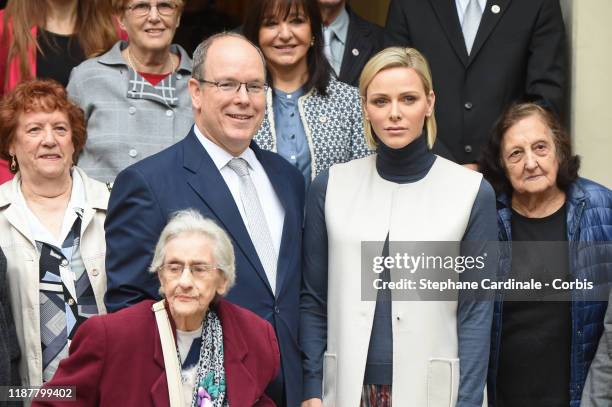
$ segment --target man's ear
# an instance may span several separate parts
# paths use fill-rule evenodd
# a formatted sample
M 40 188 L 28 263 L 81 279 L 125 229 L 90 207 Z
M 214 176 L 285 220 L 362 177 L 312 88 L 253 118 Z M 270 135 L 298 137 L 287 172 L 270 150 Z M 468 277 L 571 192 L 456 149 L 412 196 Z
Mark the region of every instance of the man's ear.
M 193 108 L 199 111 L 201 108 L 201 97 L 202 89 L 198 81 L 192 77 L 188 82 L 188 89 L 191 97 L 192 103 Z

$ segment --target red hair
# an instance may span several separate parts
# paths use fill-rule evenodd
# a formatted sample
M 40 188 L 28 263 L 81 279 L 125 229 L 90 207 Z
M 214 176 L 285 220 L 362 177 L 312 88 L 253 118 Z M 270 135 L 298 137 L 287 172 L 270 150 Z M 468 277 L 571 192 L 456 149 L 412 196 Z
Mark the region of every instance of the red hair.
M 14 140 L 20 116 L 24 113 L 40 111 L 49 112 L 60 111 L 66 114 L 71 128 L 74 149 L 73 162 L 76 163 L 79 155 L 85 144 L 87 135 L 83 111 L 75 104 L 68 99 L 65 88 L 57 82 L 52 80 L 30 80 L 19 84 L 0 101 L 0 157 L 7 160 L 12 159 L 8 151 Z

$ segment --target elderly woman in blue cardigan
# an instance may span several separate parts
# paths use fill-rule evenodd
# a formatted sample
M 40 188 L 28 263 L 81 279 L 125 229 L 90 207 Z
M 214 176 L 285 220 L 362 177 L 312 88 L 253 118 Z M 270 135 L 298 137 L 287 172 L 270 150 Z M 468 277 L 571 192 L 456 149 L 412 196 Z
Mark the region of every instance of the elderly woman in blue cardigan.
M 608 188 L 578 176 L 579 158 L 572 155 L 570 139 L 554 115 L 532 102 L 511 106 L 500 119 L 484 152 L 481 169 L 496 191 L 500 240 L 510 242 L 500 257 L 499 279 L 506 280 L 524 276 L 558 287 L 576 280 L 591 283 L 593 287 L 576 287 L 565 292 L 569 297 L 559 301 L 540 301 L 553 293 L 544 288 L 535 298 L 539 301 L 509 301 L 511 292 L 497 293 L 493 326 L 488 388 L 490 406 L 565 406 L 578 407 L 586 376 L 602 332 L 609 283 L 612 279 L 609 244 L 612 237 L 612 193 Z

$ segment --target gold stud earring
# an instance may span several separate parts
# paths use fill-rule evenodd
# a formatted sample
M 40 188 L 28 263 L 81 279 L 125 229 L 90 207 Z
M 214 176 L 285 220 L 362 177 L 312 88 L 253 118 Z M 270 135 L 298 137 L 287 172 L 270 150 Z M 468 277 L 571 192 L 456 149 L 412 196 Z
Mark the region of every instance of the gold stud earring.
M 15 156 L 14 155 L 10 157 L 12 158 L 11 159 L 10 170 L 12 173 L 16 173 L 17 171 L 17 164 Z

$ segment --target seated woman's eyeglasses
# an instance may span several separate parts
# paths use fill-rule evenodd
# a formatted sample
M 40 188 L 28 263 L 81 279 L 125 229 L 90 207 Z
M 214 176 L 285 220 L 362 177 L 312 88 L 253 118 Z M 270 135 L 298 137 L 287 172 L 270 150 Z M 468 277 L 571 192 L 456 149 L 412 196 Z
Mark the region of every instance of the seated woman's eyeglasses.
M 136 2 L 126 7 L 128 9 L 137 16 L 142 17 L 148 15 L 154 6 L 160 15 L 167 16 L 173 15 L 178 6 L 174 3 L 169 1 L 167 2 L 159 2 L 155 4 L 152 4 L 148 2 Z
M 259 82 L 241 82 L 234 80 L 212 81 L 202 79 L 198 79 L 197 78 L 198 82 L 215 86 L 220 90 L 224 92 L 238 92 L 243 84 L 246 89 L 249 94 L 261 94 L 267 90 L 268 86 L 267 84 Z
M 160 268 L 161 271 L 165 272 L 166 275 L 177 278 L 182 275 L 183 271 L 186 269 L 190 271 L 193 276 L 199 278 L 203 278 L 207 276 L 212 274 L 216 270 L 221 270 L 217 265 L 212 265 L 204 263 L 186 264 L 178 262 L 169 263 L 163 264 Z

